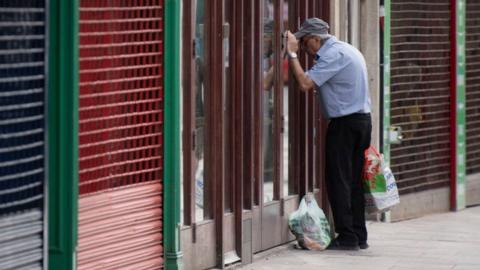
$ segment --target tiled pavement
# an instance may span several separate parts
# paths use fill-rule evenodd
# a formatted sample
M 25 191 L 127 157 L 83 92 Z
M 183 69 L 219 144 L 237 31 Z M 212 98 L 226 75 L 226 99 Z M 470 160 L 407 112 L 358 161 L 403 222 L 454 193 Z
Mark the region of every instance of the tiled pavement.
M 480 270 L 480 206 L 456 212 L 429 215 L 421 218 L 392 223 L 368 222 L 370 249 L 358 251 L 307 251 L 294 249 L 292 243 L 256 255 L 253 263 L 235 269 L 250 270 L 289 270 L 293 269 L 312 270 L 439 270 L 447 269 L 460 270 Z

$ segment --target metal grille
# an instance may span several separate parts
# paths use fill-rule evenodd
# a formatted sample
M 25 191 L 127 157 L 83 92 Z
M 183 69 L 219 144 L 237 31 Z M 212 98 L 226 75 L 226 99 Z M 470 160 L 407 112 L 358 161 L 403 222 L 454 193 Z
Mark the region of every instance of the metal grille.
M 87 1 L 80 1 L 80 66 L 79 145 L 79 186 L 80 195 L 107 189 L 148 181 L 160 181 L 162 176 L 163 80 L 163 64 L 162 21 L 163 13 L 161 0 L 133 0 Z
M 43 214 L 44 192 L 44 159 L 45 137 L 44 131 L 45 69 L 45 2 L 37 0 L 19 0 L 17 1 L 1 1 L 0 6 L 0 163 L 0 269 L 42 269 L 43 249 Z
M 402 128 L 404 138 L 401 144 L 392 144 L 391 151 L 391 166 L 398 182 L 399 189 L 402 194 L 440 187 L 448 185 L 450 176 L 450 46 L 450 0 L 426 1 L 391 0 L 391 124 Z
M 163 120 L 163 0 L 80 0 L 80 11 L 79 152 L 79 230 L 78 269 L 93 270 L 142 269 L 163 269 L 162 222 Z
M 467 128 L 466 132 L 467 136 L 467 174 L 480 173 L 480 2 L 472 0 L 467 0 L 467 12 L 466 43 L 466 62 L 467 66 L 466 71 L 466 77 L 467 81 L 466 86 L 466 120 Z

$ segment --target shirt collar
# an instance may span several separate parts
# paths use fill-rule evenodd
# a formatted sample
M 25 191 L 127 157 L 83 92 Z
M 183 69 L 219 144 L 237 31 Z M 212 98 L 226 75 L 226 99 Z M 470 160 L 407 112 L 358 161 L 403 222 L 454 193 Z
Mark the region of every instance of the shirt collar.
M 315 60 L 318 60 L 321 56 L 321 55 L 325 53 L 325 52 L 333 43 L 337 41 L 336 37 L 335 36 L 331 36 L 320 48 L 317 52 L 315 58 Z

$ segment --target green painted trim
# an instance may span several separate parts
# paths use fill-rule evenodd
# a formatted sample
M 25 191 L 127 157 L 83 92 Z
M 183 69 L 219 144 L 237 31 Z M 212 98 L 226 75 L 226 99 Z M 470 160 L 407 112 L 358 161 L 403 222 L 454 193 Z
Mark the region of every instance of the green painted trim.
M 164 29 L 164 119 L 164 174 L 163 181 L 164 207 L 163 212 L 164 232 L 165 270 L 177 270 L 183 268 L 182 258 L 183 256 L 180 250 L 180 157 L 180 61 L 180 0 L 165 0 L 164 13 L 165 28 Z
M 390 63 L 391 37 L 391 0 L 385 0 L 384 3 L 384 53 L 384 68 L 383 73 L 384 77 L 383 86 L 383 97 L 384 101 L 383 114 L 383 153 L 385 162 L 389 167 L 390 163 L 390 140 L 389 136 L 390 118 Z
M 391 41 L 391 0 L 384 0 L 384 29 L 383 52 L 384 50 L 383 59 L 384 66 L 383 73 L 383 118 L 383 144 L 382 146 L 383 150 L 382 154 L 383 154 L 384 161 L 387 166 L 390 166 L 390 117 L 391 113 L 390 82 L 391 81 L 390 74 L 390 63 Z M 390 222 L 390 211 L 389 211 L 382 214 L 382 221 L 386 222 Z
M 48 207 L 49 217 L 48 223 L 49 239 L 49 270 L 72 270 L 76 268 L 77 225 L 78 195 L 78 18 L 78 0 L 50 0 L 49 11 L 48 79 L 48 147 L 49 195 Z
M 457 146 L 456 151 L 457 156 L 456 161 L 456 210 L 464 209 L 466 206 L 466 200 L 465 196 L 466 190 L 465 184 L 466 170 L 466 115 L 465 70 L 466 66 L 465 47 L 466 10 L 466 5 L 465 0 L 456 0 L 456 21 L 457 19 L 456 28 L 456 61 L 457 59 L 456 72 L 457 76 L 456 83 L 456 98 L 457 102 L 456 111 L 456 127 L 457 131 L 456 142 Z

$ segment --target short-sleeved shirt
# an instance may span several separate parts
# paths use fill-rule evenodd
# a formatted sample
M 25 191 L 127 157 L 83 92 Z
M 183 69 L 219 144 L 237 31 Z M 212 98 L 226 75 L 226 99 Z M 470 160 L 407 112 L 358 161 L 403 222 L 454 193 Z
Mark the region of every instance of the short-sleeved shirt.
M 344 116 L 355 113 L 371 113 L 371 103 L 369 93 L 367 71 L 365 60 L 362 54 L 354 47 L 344 42 L 339 41 L 332 35 L 317 52 L 315 65 L 305 74 L 315 83 L 316 89 L 319 93 L 323 113 L 328 118 L 334 118 Z

